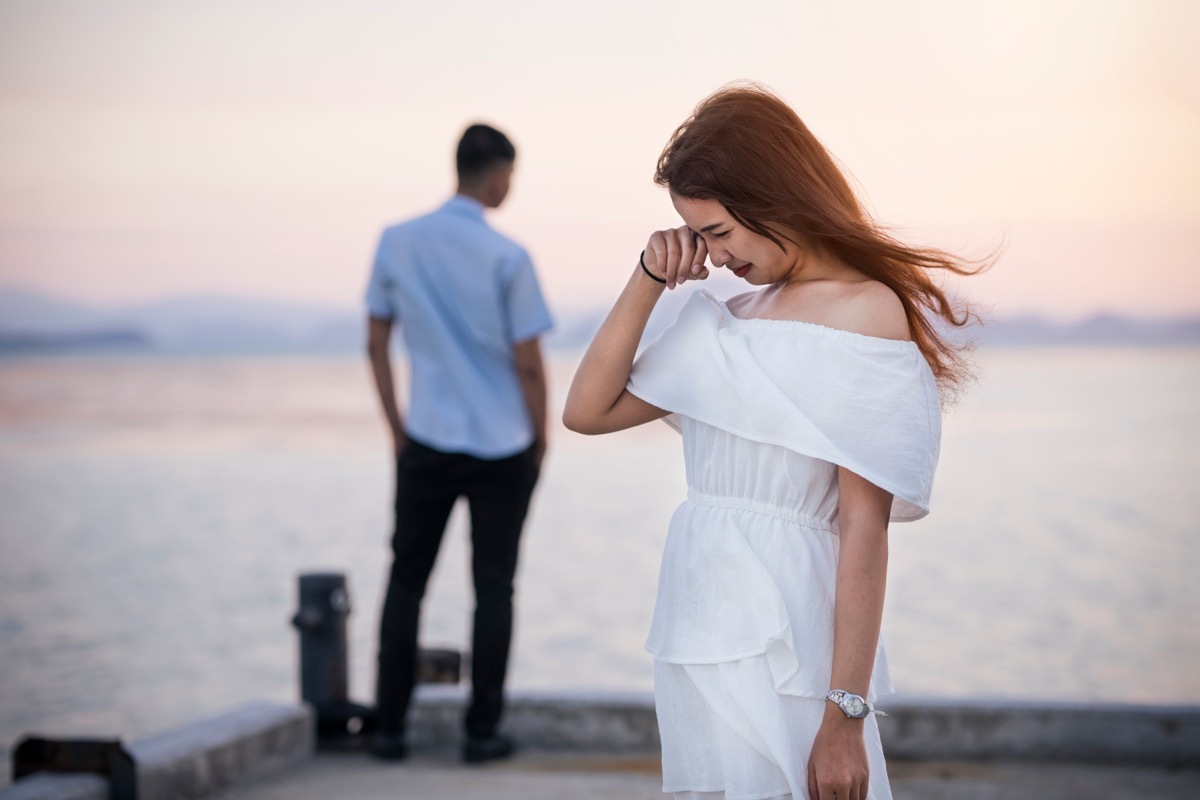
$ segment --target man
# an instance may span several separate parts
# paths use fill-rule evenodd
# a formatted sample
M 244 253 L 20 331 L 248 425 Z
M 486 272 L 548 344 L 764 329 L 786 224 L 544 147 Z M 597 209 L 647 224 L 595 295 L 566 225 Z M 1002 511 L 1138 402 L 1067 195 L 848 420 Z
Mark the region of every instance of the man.
M 484 209 L 499 207 L 509 192 L 516 150 L 503 132 L 479 123 L 466 129 L 457 147 L 458 193 L 438 210 L 383 231 L 367 291 L 369 356 L 377 392 L 394 440 L 397 457 L 394 558 L 381 618 L 377 692 L 379 728 L 371 747 L 380 758 L 399 759 L 406 757 L 405 722 L 415 680 L 418 626 L 421 601 L 454 503 L 465 496 L 470 510 L 475 607 L 471 661 L 472 694 L 465 716 L 464 761 L 479 762 L 510 756 L 514 744 L 499 732 L 513 618 L 513 585 L 520 534 L 546 447 L 546 382 L 538 337 L 552 326 L 530 258 L 522 247 L 494 230 L 484 221 Z M 411 363 L 410 401 L 405 415 L 396 401 L 388 347 L 392 327 L 399 324 Z

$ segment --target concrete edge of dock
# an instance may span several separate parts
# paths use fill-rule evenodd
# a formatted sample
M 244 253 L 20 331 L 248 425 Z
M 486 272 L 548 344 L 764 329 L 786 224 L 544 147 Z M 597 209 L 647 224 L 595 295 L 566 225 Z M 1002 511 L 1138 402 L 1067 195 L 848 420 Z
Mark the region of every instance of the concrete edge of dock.
M 960 700 L 895 696 L 880 703 L 889 716 L 878 719 L 888 758 L 915 761 L 1021 761 L 1122 764 L 1192 769 L 1200 766 L 1200 706 L 1168 706 L 1071 702 L 1055 703 L 1009 700 Z M 311 709 L 299 704 L 256 702 L 127 745 L 136 767 L 137 800 L 180 800 L 206 796 L 312 756 L 316 748 L 315 721 Z M 652 697 L 643 693 L 517 691 L 510 693 L 505 730 L 529 750 L 620 754 L 657 752 L 659 741 Z M 421 686 L 411 721 L 414 747 L 454 746 L 460 741 L 464 687 Z M 0 790 L 0 800 L 107 800 L 110 796 L 109 780 L 97 775 L 37 773 Z

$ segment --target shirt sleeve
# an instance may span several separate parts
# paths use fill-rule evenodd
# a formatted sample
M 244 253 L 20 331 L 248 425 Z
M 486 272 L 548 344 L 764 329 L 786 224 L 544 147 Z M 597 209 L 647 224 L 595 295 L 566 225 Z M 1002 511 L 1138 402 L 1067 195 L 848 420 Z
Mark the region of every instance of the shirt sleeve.
M 384 239 L 381 237 L 375 256 L 365 296 L 365 301 L 368 313 L 371 318 L 382 319 L 394 319 L 397 315 L 392 303 L 392 280 L 385 256 L 384 249 Z
M 533 264 L 527 253 L 522 249 L 519 253 L 506 288 L 507 321 L 512 344 L 529 340 L 551 329 L 553 325 L 553 321 L 540 289 Z

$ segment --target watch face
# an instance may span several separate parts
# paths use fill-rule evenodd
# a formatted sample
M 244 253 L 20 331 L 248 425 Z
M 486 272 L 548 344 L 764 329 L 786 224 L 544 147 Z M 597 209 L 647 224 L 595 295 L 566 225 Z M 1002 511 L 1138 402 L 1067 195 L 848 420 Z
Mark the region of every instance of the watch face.
M 861 698 L 854 696 L 847 696 L 843 702 L 843 708 L 846 713 L 853 717 L 860 717 L 864 715 L 865 710 L 865 703 Z

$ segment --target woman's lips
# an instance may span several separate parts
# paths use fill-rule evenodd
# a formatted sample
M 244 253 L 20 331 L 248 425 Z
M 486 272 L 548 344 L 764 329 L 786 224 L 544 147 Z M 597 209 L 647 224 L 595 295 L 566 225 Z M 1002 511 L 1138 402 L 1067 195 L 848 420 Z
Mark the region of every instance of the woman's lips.
M 747 274 L 751 267 L 751 264 L 748 263 L 740 267 L 732 268 L 733 273 L 739 278 L 743 277 Z

